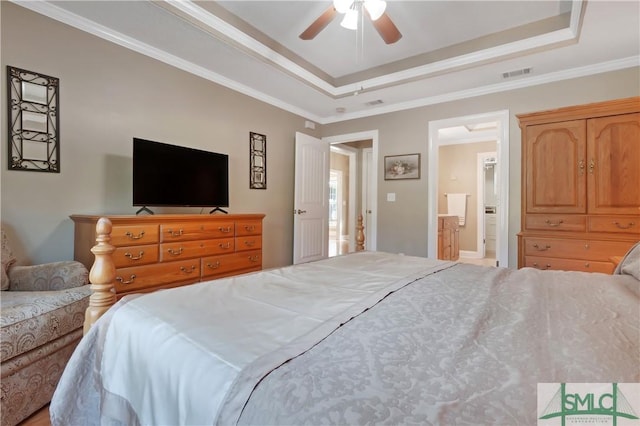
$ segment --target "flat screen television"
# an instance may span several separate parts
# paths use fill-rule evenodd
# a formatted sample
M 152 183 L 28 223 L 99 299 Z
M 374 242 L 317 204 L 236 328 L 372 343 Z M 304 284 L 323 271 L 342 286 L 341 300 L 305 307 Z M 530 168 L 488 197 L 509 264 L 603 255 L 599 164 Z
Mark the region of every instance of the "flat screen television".
M 229 207 L 228 170 L 228 155 L 142 139 L 133 138 L 133 206 L 150 206 L 167 207 L 171 206 L 212 207 Z

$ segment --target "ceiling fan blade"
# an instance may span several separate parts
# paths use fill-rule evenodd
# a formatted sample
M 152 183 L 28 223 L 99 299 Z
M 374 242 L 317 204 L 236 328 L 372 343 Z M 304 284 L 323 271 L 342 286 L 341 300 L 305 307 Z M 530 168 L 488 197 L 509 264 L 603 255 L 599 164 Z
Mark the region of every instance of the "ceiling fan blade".
M 392 44 L 398 41 L 402 36 L 402 35 L 385 11 L 377 20 L 373 21 L 372 22 L 375 28 L 382 38 L 386 44 Z
M 332 5 L 324 12 L 303 32 L 298 37 L 304 40 L 310 40 L 316 37 L 333 19 L 337 13 L 335 7 Z

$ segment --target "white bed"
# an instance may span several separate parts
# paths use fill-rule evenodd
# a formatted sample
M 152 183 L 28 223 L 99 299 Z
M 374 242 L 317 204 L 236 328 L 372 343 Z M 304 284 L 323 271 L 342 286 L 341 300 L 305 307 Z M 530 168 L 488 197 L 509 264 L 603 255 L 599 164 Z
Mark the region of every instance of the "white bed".
M 640 246 L 622 262 L 617 275 L 481 267 L 377 252 L 361 252 L 301 265 L 265 271 L 137 296 L 126 297 L 98 320 L 77 348 L 63 375 L 50 407 L 53 425 L 84 424 L 411 424 L 536 424 L 536 383 L 575 382 L 640 382 Z

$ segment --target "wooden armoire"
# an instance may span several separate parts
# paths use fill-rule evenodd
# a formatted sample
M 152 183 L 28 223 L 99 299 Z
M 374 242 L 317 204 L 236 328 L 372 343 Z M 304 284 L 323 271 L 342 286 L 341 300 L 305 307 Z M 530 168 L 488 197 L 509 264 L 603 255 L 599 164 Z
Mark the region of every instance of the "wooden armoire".
M 541 269 L 570 270 L 611 273 L 615 267 L 615 257 L 624 255 L 631 246 L 640 239 L 640 96 L 617 100 L 517 115 L 522 132 L 522 190 L 521 231 L 518 235 L 518 267 L 535 267 Z

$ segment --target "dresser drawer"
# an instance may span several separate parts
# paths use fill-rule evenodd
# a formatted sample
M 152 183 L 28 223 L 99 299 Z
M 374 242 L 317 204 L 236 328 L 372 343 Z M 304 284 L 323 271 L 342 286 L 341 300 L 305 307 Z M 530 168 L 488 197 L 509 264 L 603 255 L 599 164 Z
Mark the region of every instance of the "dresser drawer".
M 120 246 L 126 246 L 148 244 L 158 243 L 158 225 L 153 224 L 141 225 L 136 225 L 132 224 L 130 225 L 117 225 L 113 226 L 111 236 L 111 244 L 117 247 Z
M 574 240 L 566 240 L 550 238 L 528 237 L 524 237 L 524 251 L 526 256 L 539 256 L 559 258 L 566 258 L 607 261 L 612 256 L 625 254 L 633 244 L 632 242 L 606 241 Z
M 236 222 L 235 235 L 237 236 L 254 235 L 258 235 L 262 234 L 262 220 L 250 220 L 248 221 L 240 221 Z
M 158 244 L 153 244 L 151 245 L 144 245 L 124 247 L 119 247 L 114 251 L 113 256 L 114 263 L 116 268 L 130 267 L 135 266 L 156 263 L 159 257 L 158 252 Z
M 614 217 L 610 216 L 590 216 L 588 220 L 588 231 L 593 232 L 620 233 L 640 235 L 640 215 L 636 216 L 618 216 Z
M 235 245 L 236 251 L 243 251 L 261 249 L 262 247 L 262 239 L 261 235 L 256 235 L 254 236 L 250 236 L 236 237 L 236 243 Z
M 260 250 L 253 251 L 250 251 L 218 256 L 213 256 L 202 259 L 202 277 L 213 278 L 217 275 L 231 271 L 236 271 L 246 269 L 261 269 L 262 263 L 262 254 Z
M 186 260 L 134 267 L 116 269 L 116 275 L 115 288 L 117 293 L 131 292 L 158 287 L 169 284 L 180 283 L 197 282 L 200 277 L 200 263 L 199 259 Z
M 525 217 L 525 228 L 529 230 L 548 230 L 565 231 L 584 232 L 586 229 L 586 219 L 584 216 L 564 215 L 544 215 L 530 214 Z
M 525 256 L 525 266 L 545 270 L 563 270 L 572 271 L 595 272 L 610 274 L 614 271 L 614 266 L 612 262 L 597 261 L 570 259 L 556 258 L 529 256 Z
M 160 262 L 168 262 L 183 259 L 206 256 L 217 254 L 231 253 L 234 252 L 235 241 L 233 237 L 226 238 L 212 239 L 206 240 L 165 243 L 160 244 Z
M 184 241 L 193 240 L 209 239 L 230 237 L 234 237 L 234 222 L 231 220 L 223 222 L 209 223 L 203 222 L 197 223 L 189 222 L 179 223 L 181 222 L 162 224 L 160 226 L 160 242 Z

